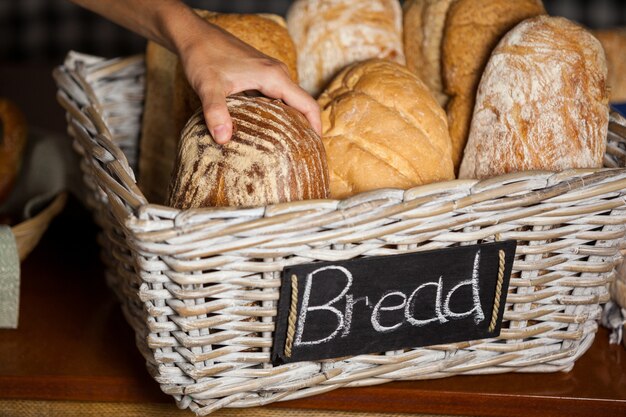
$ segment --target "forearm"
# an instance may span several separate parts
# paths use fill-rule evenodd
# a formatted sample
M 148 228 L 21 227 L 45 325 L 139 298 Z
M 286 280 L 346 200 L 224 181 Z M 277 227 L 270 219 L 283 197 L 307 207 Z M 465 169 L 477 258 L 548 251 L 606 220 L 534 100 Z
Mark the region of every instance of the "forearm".
M 189 7 L 179 0 L 71 0 L 71 1 L 100 15 L 148 39 L 158 43 L 176 53 L 185 39 L 185 35 L 191 27 L 204 23 Z

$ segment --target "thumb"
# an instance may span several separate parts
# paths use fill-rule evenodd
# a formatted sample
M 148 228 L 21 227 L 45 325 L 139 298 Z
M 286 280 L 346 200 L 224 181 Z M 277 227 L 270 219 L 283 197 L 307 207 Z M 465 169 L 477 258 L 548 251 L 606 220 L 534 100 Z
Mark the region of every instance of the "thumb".
M 219 144 L 225 144 L 231 139 L 232 133 L 232 121 L 227 108 L 225 96 L 221 95 L 214 91 L 213 94 L 207 97 L 202 97 L 202 106 L 206 124 L 215 142 Z

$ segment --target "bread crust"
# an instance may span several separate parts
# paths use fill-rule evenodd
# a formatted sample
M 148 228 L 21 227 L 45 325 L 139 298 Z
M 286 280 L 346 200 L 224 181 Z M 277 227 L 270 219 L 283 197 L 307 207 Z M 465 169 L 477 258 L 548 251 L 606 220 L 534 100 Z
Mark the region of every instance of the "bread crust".
M 322 90 L 338 72 L 350 64 L 372 58 L 386 58 L 402 64 L 405 63 L 402 42 L 402 11 L 398 0 L 296 0 L 287 12 L 287 25 L 298 52 L 298 70 L 301 86 L 314 97 L 318 96 Z
M 387 60 L 374 59 L 361 63 L 353 64 L 337 76 L 318 100 L 322 108 L 323 141 L 327 152 L 330 175 L 331 197 L 344 198 L 359 192 L 388 187 L 407 189 L 421 184 L 454 178 L 451 156 L 451 147 L 445 113 L 424 83 L 405 67 Z
M 310 199 L 328 198 L 329 180 L 325 152 L 320 138 L 312 129 L 302 114 L 278 100 L 271 100 L 260 97 L 231 96 L 226 100 L 233 121 L 234 131 L 231 141 L 224 145 L 216 144 L 208 131 L 201 110 L 194 114 L 183 130 L 170 189 L 169 205 L 181 209 L 215 206 L 237 206 L 242 207 L 261 206 L 283 202 Z
M 595 36 L 599 39 L 605 51 L 608 69 L 608 83 L 610 90 L 610 101 L 616 103 L 626 103 L 626 28 L 599 30 L 593 32 Z
M 443 88 L 442 65 L 442 43 L 447 14 L 450 7 L 456 0 L 409 0 L 404 2 L 403 9 L 403 29 L 404 49 L 407 67 L 425 82 L 435 96 L 440 105 L 445 106 L 448 100 Z
M 608 125 L 608 94 L 606 84 L 607 71 L 604 53 L 600 42 L 582 27 L 563 18 L 541 16 L 524 21 L 506 35 L 493 52 L 479 86 L 469 139 L 460 171 L 460 178 L 483 178 L 510 172 L 538 169 L 556 171 L 572 168 L 601 168 L 605 151 Z
M 447 109 L 452 145 L 452 155 L 457 170 L 463 156 L 463 150 L 467 141 L 475 100 L 476 92 L 481 76 L 493 49 L 505 34 L 522 20 L 546 13 L 541 0 L 458 0 L 449 7 L 443 41 L 443 68 L 445 92 L 450 98 Z

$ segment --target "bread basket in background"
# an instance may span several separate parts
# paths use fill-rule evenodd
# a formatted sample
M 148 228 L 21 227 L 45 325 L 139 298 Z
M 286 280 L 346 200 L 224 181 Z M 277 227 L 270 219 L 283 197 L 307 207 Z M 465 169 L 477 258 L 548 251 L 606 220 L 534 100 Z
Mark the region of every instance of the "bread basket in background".
M 248 407 L 309 396 L 342 387 L 377 384 L 395 380 L 429 379 L 460 374 L 567 371 L 594 340 L 601 304 L 609 300 L 608 286 L 615 278 L 626 231 L 626 168 L 626 135 L 617 118 L 612 116 L 606 166 L 612 169 L 517 173 L 481 181 L 459 180 L 404 190 L 381 189 L 342 200 L 303 201 L 256 208 L 210 208 L 183 211 L 149 203 L 135 184 L 134 169 L 142 110 L 144 65 L 142 56 L 107 61 L 71 53 L 63 66 L 55 70 L 59 102 L 65 109 L 74 147 L 81 156 L 85 184 L 90 190 L 90 205 L 102 230 L 99 240 L 106 265 L 107 280 L 122 302 L 125 316 L 136 332 L 136 343 L 146 359 L 150 374 L 180 406 L 204 415 L 223 407 Z M 498 338 L 350 357 L 334 361 L 300 362 L 277 366 L 269 362 L 282 269 L 288 266 L 314 262 L 406 253 L 501 240 L 518 241 L 501 333 Z

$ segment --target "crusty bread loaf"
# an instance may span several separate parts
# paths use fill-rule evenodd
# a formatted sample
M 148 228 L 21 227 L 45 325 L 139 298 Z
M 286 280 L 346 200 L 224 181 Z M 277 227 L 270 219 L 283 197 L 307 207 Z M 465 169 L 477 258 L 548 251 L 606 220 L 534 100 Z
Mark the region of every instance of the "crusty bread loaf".
M 440 105 L 445 106 L 449 97 L 444 93 L 441 63 L 442 41 L 448 9 L 455 0 L 409 0 L 404 2 L 403 11 L 403 27 L 404 49 L 407 67 L 421 79 L 430 88 Z
M 138 166 L 139 170 L 138 184 L 148 201 L 155 203 L 162 204 L 166 198 L 165 187 L 169 181 L 174 158 L 176 153 L 177 133 L 172 122 L 173 106 L 173 85 L 177 56 L 165 48 L 153 42 L 149 41 L 147 45 L 145 58 L 146 66 L 146 84 Z
M 176 154 L 176 149 L 182 127 L 200 104 L 198 97 L 189 85 L 175 55 L 166 49 L 149 41 L 146 52 L 146 94 L 140 143 L 139 178 L 139 185 L 149 202 L 164 203 L 167 197 L 167 185 L 170 180 Z M 268 55 L 284 62 L 290 69 L 291 77 L 297 77 L 295 49 L 286 29 L 286 23 L 282 17 L 270 14 L 254 15 L 223 15 L 203 10 L 195 10 L 198 15 L 208 21 L 219 26 Z
M 318 100 L 322 108 L 323 140 L 327 155 L 331 179 L 331 197 L 343 198 L 359 192 L 386 187 L 407 188 L 436 181 L 453 179 L 454 175 L 451 157 L 451 147 L 445 113 L 424 83 L 405 67 L 387 60 L 376 59 L 351 65 L 337 76 Z
M 608 94 L 606 84 L 607 69 L 603 50 L 599 41 L 583 28 L 563 18 L 541 16 L 524 21 L 506 35 L 493 52 L 479 86 L 469 139 L 460 171 L 460 178 L 482 178 L 517 171 L 538 169 L 559 171 L 570 168 L 601 168 L 605 151 L 608 125 Z
M 599 39 L 605 51 L 608 69 L 608 83 L 610 90 L 610 101 L 616 103 L 622 103 L 626 102 L 626 28 L 599 30 L 594 32 L 595 36 Z
M 293 80 L 297 82 L 297 76 L 296 50 L 285 24 L 280 24 L 282 17 L 274 15 L 271 19 L 268 14 L 261 15 L 247 14 L 212 14 L 203 17 L 209 22 L 218 26 L 268 56 L 285 63 Z M 177 62 L 174 86 L 174 102 L 173 111 L 175 132 L 180 132 L 190 117 L 201 105 L 201 101 L 189 83 L 180 62 Z
M 525 19 L 545 13 L 541 0 L 458 0 L 449 8 L 443 40 L 443 64 L 445 93 L 450 97 L 447 109 L 452 146 L 452 154 L 456 170 L 459 166 L 468 135 L 474 106 L 476 90 L 486 64 L 492 51 L 500 39 L 512 28 Z
M 18 175 L 27 139 L 27 127 L 25 118 L 22 112 L 14 103 L 7 99 L 0 98 L 0 204 L 6 199 L 11 191 Z
M 398 0 L 296 0 L 289 9 L 287 19 L 289 31 L 294 40 L 298 53 L 298 70 L 301 86 L 313 96 L 317 96 L 338 72 L 350 64 L 372 58 L 387 58 L 405 64 L 402 43 L 402 12 Z
M 232 96 L 226 99 L 233 122 L 233 138 L 225 145 L 216 144 L 208 131 L 201 110 L 193 116 L 183 130 L 170 192 L 169 205 L 182 209 L 212 206 L 257 206 L 297 200 L 328 198 L 328 171 L 324 149 L 321 140 L 299 112 L 277 100 L 272 101 L 261 97 Z

